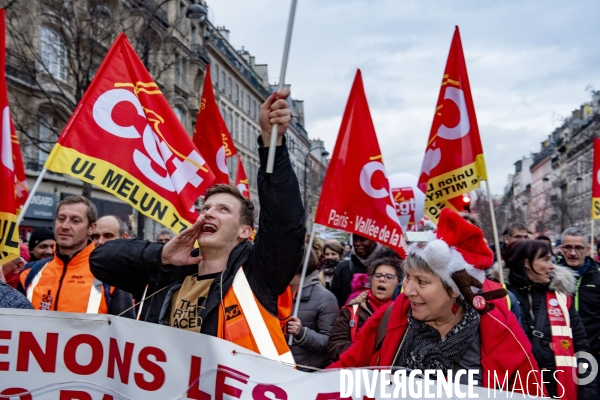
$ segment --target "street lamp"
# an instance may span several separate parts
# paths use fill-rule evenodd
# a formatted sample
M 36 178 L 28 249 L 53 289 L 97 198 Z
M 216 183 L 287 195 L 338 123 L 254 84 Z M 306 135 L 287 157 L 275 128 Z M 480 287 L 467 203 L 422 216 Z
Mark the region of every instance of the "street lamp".
M 203 5 L 194 3 L 189 6 L 186 11 L 186 17 L 195 23 L 203 23 L 207 16 L 207 10 Z
M 304 158 L 304 179 L 303 177 L 304 185 L 304 190 L 303 194 L 305 211 L 306 213 L 307 207 L 307 180 L 308 160 L 310 155 L 313 151 L 322 149 L 321 156 L 326 157 L 331 154 L 326 150 L 324 146 L 319 146 L 317 147 L 311 147 L 307 153 L 302 152 L 299 148 L 296 147 L 292 150 L 300 152 Z

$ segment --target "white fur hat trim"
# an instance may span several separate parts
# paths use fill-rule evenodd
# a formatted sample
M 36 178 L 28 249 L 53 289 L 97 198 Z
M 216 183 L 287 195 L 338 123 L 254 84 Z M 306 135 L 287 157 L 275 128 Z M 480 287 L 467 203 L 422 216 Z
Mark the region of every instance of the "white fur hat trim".
M 464 269 L 472 276 L 479 281 L 483 283 L 485 276 L 485 272 L 467 263 L 461 254 L 453 247 L 449 247 L 445 241 L 432 237 L 425 245 L 418 243 L 411 244 L 409 248 L 409 254 L 415 255 L 424 260 L 440 279 L 448 284 L 453 289 L 455 293 L 462 295 L 454 281 L 451 277 L 453 273 Z

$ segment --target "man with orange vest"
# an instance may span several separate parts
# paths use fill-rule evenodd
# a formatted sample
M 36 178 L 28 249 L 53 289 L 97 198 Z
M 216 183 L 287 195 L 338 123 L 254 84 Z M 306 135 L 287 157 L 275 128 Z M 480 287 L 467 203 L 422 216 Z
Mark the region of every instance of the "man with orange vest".
M 298 183 L 283 136 L 292 117 L 286 99 L 290 93 L 288 89 L 272 94 L 261 107 L 259 117 L 262 133 L 258 140 L 261 165 L 258 175 L 258 188 L 261 205 L 259 229 L 253 244 L 249 239 L 253 231 L 255 215 L 254 204 L 243 196 L 235 186 L 220 184 L 207 190 L 198 221 L 165 244 L 145 242 L 140 240 L 115 240 L 98 247 L 91 255 L 90 262 L 92 271 L 97 278 L 139 296 L 146 290 L 141 319 L 147 321 L 219 337 L 237 344 L 271 359 L 289 363 L 294 362 L 282 331 L 286 319 L 291 311 L 291 293 L 288 286 L 303 258 L 305 228 L 304 213 Z M 271 175 L 265 171 L 272 124 L 279 124 L 274 170 Z M 197 240 L 200 250 L 192 250 Z
M 55 225 L 55 233 L 56 243 L 53 257 L 44 259 L 28 264 L 29 268 L 21 272 L 20 279 L 28 299 L 36 310 L 44 310 L 118 315 L 133 306 L 131 294 L 111 287 L 95 278 L 90 271 L 89 256 L 96 245 L 89 238 L 96 226 L 97 212 L 95 205 L 88 199 L 82 196 L 69 196 L 58 204 Z M 124 316 L 134 318 L 133 310 L 129 310 Z

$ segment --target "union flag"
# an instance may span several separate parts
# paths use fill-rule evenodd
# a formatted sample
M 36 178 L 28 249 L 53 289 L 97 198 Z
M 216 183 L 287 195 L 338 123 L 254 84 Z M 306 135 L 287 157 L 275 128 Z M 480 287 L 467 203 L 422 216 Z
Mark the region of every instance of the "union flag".
M 235 184 L 242 194 L 246 198 L 250 199 L 249 183 L 243 166 L 241 153 L 238 156 L 238 163 L 237 167 Z
M 229 132 L 220 112 L 214 96 L 213 87 L 210 72 L 210 64 L 208 64 L 205 76 L 203 91 L 200 104 L 194 131 L 193 141 L 200 153 L 205 155 L 207 164 L 216 176 L 213 184 L 229 184 L 229 177 L 226 159 L 237 154 L 236 148 Z
M 6 60 L 5 37 L 5 9 L 0 9 L 0 89 L 0 104 L 1 112 L 0 119 L 2 130 L 0 144 L 1 161 L 0 166 L 0 185 L 2 192 L 0 199 L 0 265 L 18 257 L 20 253 L 19 244 L 19 234 L 17 224 L 17 219 L 20 209 L 27 199 L 28 191 L 20 147 L 11 116 L 8 100 L 8 94 L 5 73 Z
M 594 138 L 593 155 L 593 163 L 592 186 L 592 219 L 600 219 L 600 138 Z
M 128 203 L 145 215 L 175 231 L 183 230 L 197 219 L 198 214 L 193 204 L 213 181 L 214 176 L 154 81 L 131 46 L 126 36 L 121 33 L 107 54 L 91 84 L 62 132 L 45 165 L 49 170 L 70 175 L 100 187 Z
M 401 256 L 405 256 L 403 233 L 395 209 L 389 182 L 366 98 L 360 70 L 358 70 L 350 93 L 333 153 L 324 181 L 315 218 L 315 223 L 357 234 L 392 248 Z
M 462 211 L 462 195 L 479 187 L 482 180 L 487 180 L 485 162 L 467 72 L 459 31 L 456 27 L 442 81 L 433 121 L 419 178 L 418 186 L 426 194 L 425 203 L 425 213 L 433 222 L 437 223 L 441 209 L 448 207 L 455 211 Z

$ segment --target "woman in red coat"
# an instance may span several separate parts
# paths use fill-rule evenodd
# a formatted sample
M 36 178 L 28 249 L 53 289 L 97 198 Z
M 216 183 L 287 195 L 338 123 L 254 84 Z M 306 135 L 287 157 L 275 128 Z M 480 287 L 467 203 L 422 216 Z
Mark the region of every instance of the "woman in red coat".
M 505 301 L 499 300 L 507 293 L 503 289 L 487 292 L 474 293 L 470 287 L 481 287 L 485 278 L 484 269 L 492 264 L 493 256 L 483 239 L 481 230 L 465 221 L 456 213 L 446 208 L 441 212 L 437 234 L 429 242 L 412 244 L 404 264 L 403 292 L 392 305 L 381 307 L 367 322 L 358 334 L 356 342 L 329 368 L 341 368 L 375 366 L 397 368 L 442 370 L 445 374 L 449 372 L 453 375 L 459 369 L 476 369 L 480 371 L 476 378 L 481 386 L 528 393 L 533 397 L 545 393 L 537 364 L 531 352 L 531 345 L 513 314 L 507 309 Z M 388 323 L 382 340 L 378 336 L 379 325 Z M 466 384 L 466 376 L 462 375 L 460 382 Z

